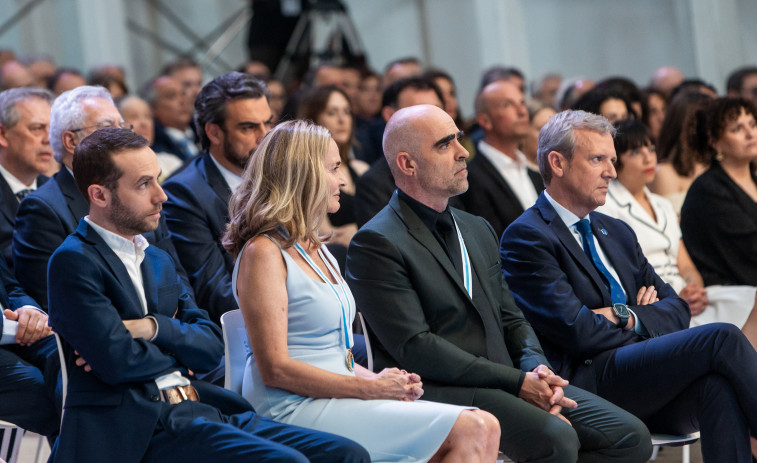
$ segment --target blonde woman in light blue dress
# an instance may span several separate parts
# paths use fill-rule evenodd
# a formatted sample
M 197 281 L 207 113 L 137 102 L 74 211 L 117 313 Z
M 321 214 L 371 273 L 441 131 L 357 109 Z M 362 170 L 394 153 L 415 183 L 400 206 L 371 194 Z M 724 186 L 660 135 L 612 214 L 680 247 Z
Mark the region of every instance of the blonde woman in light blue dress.
M 421 379 L 418 375 L 393 368 L 374 373 L 354 363 L 350 350 L 352 346 L 351 327 L 356 311 L 355 303 L 334 259 L 322 243 L 318 227 L 327 212 L 336 212 L 339 207 L 339 192 L 345 181 L 339 172 L 340 160 L 338 148 L 326 129 L 302 120 L 277 125 L 261 142 L 245 171 L 242 184 L 230 201 L 230 223 L 222 244 L 237 260 L 233 277 L 234 291 L 243 314 L 252 351 L 247 363 L 243 385 L 243 394 L 259 413 L 281 422 L 327 431 L 353 439 L 368 450 L 373 461 L 437 461 L 492 462 L 496 460 L 500 434 L 498 421 L 488 412 L 471 408 L 417 400 L 424 394 Z

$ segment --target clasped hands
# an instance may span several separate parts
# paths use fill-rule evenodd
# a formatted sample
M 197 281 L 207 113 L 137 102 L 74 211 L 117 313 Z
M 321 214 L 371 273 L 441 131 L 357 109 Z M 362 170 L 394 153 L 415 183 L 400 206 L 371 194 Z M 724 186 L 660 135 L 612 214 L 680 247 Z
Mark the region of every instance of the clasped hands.
M 563 387 L 569 385 L 568 381 L 555 374 L 546 366 L 542 364 L 537 367 L 532 371 L 527 373 L 518 395 L 522 399 L 556 416 L 570 425 L 570 421 L 560 413 L 563 408 L 573 409 L 577 407 L 577 403 L 564 395 Z
M 655 287 L 651 285 L 648 287 L 641 287 L 637 294 L 637 305 L 647 305 L 659 301 Z M 620 321 L 618 317 L 613 310 L 612 307 L 604 307 L 597 309 L 591 309 L 594 313 L 602 315 L 615 325 Z M 634 329 L 636 321 L 633 313 L 629 313 L 629 319 L 625 327 L 622 328 L 625 330 Z
M 373 378 L 377 387 L 377 398 L 386 399 L 392 399 L 404 401 L 414 401 L 420 398 L 424 393 L 420 376 L 414 373 L 409 373 L 404 370 L 396 368 L 387 368 L 376 374 Z

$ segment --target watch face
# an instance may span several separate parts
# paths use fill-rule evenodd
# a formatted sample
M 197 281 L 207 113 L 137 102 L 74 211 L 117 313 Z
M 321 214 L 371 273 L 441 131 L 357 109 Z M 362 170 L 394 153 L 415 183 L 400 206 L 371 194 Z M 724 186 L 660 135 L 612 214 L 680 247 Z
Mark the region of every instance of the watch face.
M 629 312 L 627 306 L 624 304 L 613 304 L 613 309 L 618 316 L 621 317 L 627 317 L 629 316 Z

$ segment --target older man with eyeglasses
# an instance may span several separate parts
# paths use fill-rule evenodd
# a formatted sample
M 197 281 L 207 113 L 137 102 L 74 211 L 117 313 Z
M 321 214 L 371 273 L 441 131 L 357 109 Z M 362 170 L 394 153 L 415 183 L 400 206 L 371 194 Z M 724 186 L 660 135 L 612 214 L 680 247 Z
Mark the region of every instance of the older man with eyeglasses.
M 47 264 L 51 255 L 67 236 L 75 230 L 80 219 L 87 215 L 88 207 L 85 199 L 78 190 L 73 177 L 72 166 L 75 148 L 83 139 L 98 129 L 114 126 L 130 128 L 123 120 L 107 90 L 98 86 L 83 86 L 63 93 L 54 101 L 51 110 L 49 136 L 55 159 L 62 164 L 60 171 L 36 191 L 25 198 L 19 206 L 16 219 L 16 227 L 13 238 L 13 259 L 17 278 L 28 294 L 46 310 L 48 301 L 47 295 L 48 279 L 56 276 L 47 274 Z M 160 224 L 155 231 L 145 235 L 149 242 L 163 249 L 173 256 L 179 274 L 188 286 L 185 273 L 180 264 L 162 216 Z

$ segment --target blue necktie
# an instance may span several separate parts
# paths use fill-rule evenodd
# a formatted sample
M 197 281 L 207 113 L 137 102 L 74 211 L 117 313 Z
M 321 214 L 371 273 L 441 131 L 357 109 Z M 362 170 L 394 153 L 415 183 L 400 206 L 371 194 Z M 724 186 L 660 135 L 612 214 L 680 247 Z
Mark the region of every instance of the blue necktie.
M 589 221 L 586 219 L 582 219 L 576 223 L 576 227 L 582 237 L 584 246 L 584 251 L 597 269 L 605 279 L 610 291 L 613 304 L 618 303 L 625 304 L 626 300 L 625 295 L 621 286 L 611 274 L 605 266 L 600 258 L 594 243 L 594 238 L 591 230 Z

